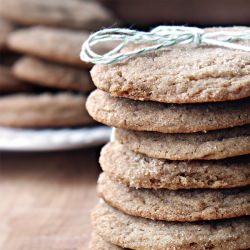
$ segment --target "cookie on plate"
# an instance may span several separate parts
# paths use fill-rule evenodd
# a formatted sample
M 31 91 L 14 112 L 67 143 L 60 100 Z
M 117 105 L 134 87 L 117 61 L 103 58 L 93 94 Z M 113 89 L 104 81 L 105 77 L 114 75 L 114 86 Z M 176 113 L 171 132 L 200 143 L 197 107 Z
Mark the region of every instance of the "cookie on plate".
M 148 100 L 167 103 L 184 103 L 213 102 L 233 100 L 244 98 L 250 96 L 250 71 L 249 67 L 250 59 L 250 53 L 243 51 L 214 46 L 202 45 L 198 46 L 190 44 L 182 44 L 131 57 L 121 62 L 109 64 L 99 64 L 94 66 L 91 72 L 93 81 L 97 87 L 115 96 L 125 97 L 138 100 Z M 206 29 L 206 32 L 215 31 L 250 31 L 250 28 L 244 27 L 233 27 L 229 28 L 220 28 Z M 238 40 L 239 44 L 250 46 L 250 40 Z M 130 50 L 143 45 L 131 45 L 124 50 Z
M 99 161 L 104 172 L 113 179 L 127 186 L 137 188 L 151 188 L 155 189 L 164 188 L 175 190 L 178 189 L 201 188 L 217 189 L 218 188 L 230 188 L 250 185 L 250 155 L 216 161 L 173 161 L 148 157 L 143 154 L 133 152 L 126 146 L 115 141 L 109 143 L 102 148 Z
M 75 95 L 67 93 L 55 94 L 43 93 L 45 94 L 18 94 L 9 96 L 1 97 L 0 100 L 0 126 L 30 128 L 59 127 L 79 126 L 88 124 L 93 123 L 93 121 L 86 111 L 85 106 L 85 102 L 86 98 L 81 95 Z
M 168 222 L 156 221 L 127 215 L 109 206 L 103 202 L 102 202 L 97 205 L 92 214 L 92 222 L 94 230 L 106 241 L 125 248 L 149 250 L 154 249 L 158 250 L 173 249 L 213 249 L 217 250 L 222 249 L 246 249 L 250 247 L 250 240 L 249 236 L 250 232 L 250 222 L 248 217 L 244 217 L 235 219 L 204 222 Z
M 39 24 L 44 25 L 64 27 L 80 29 L 85 29 L 90 30 L 97 29 L 104 26 L 113 24 L 114 20 L 110 12 L 97 3 L 92 1 L 70 0 L 51 0 L 47 1 L 35 0 L 0 0 L 0 15 L 18 24 L 25 25 L 37 25 Z
M 83 71 L 85 70 L 79 68 L 53 63 L 47 61 L 41 60 L 37 58 L 25 56 L 16 62 L 13 67 L 13 72 L 16 77 L 20 79 L 24 80 L 28 82 L 35 83 L 42 86 L 70 90 L 74 90 L 82 92 L 88 92 L 92 90 L 94 86 L 89 76 L 88 71 Z
M 250 124 L 250 99 L 248 98 L 243 100 L 237 101 L 203 104 L 184 104 L 182 105 L 166 104 L 154 102 L 148 102 L 136 101 L 124 98 L 118 98 L 112 97 L 106 92 L 99 90 L 95 90 L 88 98 L 86 105 L 88 111 L 93 118 L 99 122 L 103 123 L 110 126 L 140 131 L 153 131 L 165 133 L 187 133 L 220 129 L 248 124 Z
M 115 138 L 121 143 L 127 146 L 131 150 L 135 152 L 144 154 L 150 157 L 167 159 L 172 160 L 191 160 L 200 159 L 205 160 L 222 159 L 236 156 L 245 155 L 250 153 L 250 125 L 246 125 L 244 126 L 231 128 L 227 129 L 210 131 L 206 133 L 200 132 L 188 134 L 165 134 L 157 132 L 145 132 L 121 129 L 116 129 Z

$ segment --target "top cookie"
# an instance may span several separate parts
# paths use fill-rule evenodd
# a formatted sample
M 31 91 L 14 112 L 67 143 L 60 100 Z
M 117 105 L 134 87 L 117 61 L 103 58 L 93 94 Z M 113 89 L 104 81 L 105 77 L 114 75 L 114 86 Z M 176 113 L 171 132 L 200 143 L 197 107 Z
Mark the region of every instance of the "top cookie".
M 18 24 L 27 25 L 34 25 L 39 24 L 53 26 L 74 28 L 91 30 L 99 28 L 108 25 L 112 24 L 113 19 L 110 13 L 105 9 L 97 3 L 92 1 L 69 0 L 51 0 L 47 1 L 35 0 L 0 0 L 0 15 Z
M 63 29 L 40 26 L 33 26 L 35 27 L 21 29 L 13 32 L 9 36 L 7 42 L 8 47 L 15 51 L 32 55 L 45 59 L 60 63 L 83 66 L 90 68 L 92 64 L 81 61 L 79 56 L 82 43 L 89 37 L 89 32 L 71 30 L 67 29 Z M 101 45 L 96 45 L 96 50 L 101 53 L 107 51 L 113 46 L 113 42 L 107 42 Z
M 167 103 L 186 103 L 209 102 L 232 100 L 243 98 L 250 96 L 250 53 L 242 51 L 207 45 L 196 46 L 191 44 L 176 45 L 156 51 L 137 56 L 132 57 L 119 63 L 95 65 L 91 72 L 93 80 L 96 86 L 114 96 L 119 96 L 137 100 L 150 100 Z M 222 30 L 233 31 L 245 30 L 250 31 L 250 28 L 237 27 L 231 28 L 218 28 L 208 29 L 205 31 L 218 31 Z M 250 45 L 250 41 L 242 41 L 236 41 L 241 44 Z M 129 50 L 139 45 L 132 45 L 125 49 Z
M 7 42 L 8 47 L 15 51 L 32 55 L 46 59 L 56 62 L 74 65 L 85 66 L 90 67 L 90 64 L 82 62 L 79 57 L 80 49 L 82 42 L 88 38 L 89 32 L 75 31 L 64 29 L 53 28 L 38 26 L 34 26 L 34 27 L 22 29 L 12 32 L 9 36 Z

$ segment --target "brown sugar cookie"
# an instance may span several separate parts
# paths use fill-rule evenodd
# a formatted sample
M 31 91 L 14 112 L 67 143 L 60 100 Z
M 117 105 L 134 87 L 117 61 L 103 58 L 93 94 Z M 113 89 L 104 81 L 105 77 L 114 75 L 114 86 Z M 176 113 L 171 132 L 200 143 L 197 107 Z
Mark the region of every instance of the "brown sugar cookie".
M 0 15 L 18 24 L 25 25 L 44 25 L 64 27 L 80 29 L 85 29 L 90 30 L 97 29 L 104 26 L 113 24 L 113 18 L 110 12 L 104 8 L 96 2 L 92 1 L 70 0 L 51 0 L 47 1 L 35 0 L 0 0 Z
M 250 96 L 250 53 L 244 51 L 206 45 L 197 46 L 192 44 L 182 44 L 135 56 L 121 62 L 109 64 L 99 64 L 94 66 L 91 72 L 92 77 L 95 84 L 98 88 L 110 93 L 113 96 L 125 97 L 138 100 L 148 100 L 167 103 L 183 103 L 214 102 L 241 99 Z M 249 33 L 250 28 L 242 27 L 233 27 L 229 28 L 216 28 L 205 30 L 208 31 L 248 31 Z M 250 46 L 250 40 L 239 40 L 238 43 Z M 129 50 L 142 45 L 132 45 L 125 49 Z
M 250 232 L 250 222 L 248 217 L 244 217 L 235 219 L 204 222 L 169 222 L 155 221 L 147 219 L 130 216 L 123 213 L 110 207 L 102 201 L 95 209 L 92 214 L 92 221 L 94 230 L 106 241 L 107 241 L 125 248 L 149 250 L 182 249 L 212 249 L 216 250 L 223 249 L 230 249 L 234 250 L 239 249 L 246 249 L 250 247 L 250 240 L 249 236 Z
M 8 47 L 15 51 L 39 57 L 56 62 L 60 63 L 67 64 L 89 68 L 92 66 L 90 63 L 82 62 L 80 59 L 80 52 L 82 44 L 85 40 L 89 37 L 90 33 L 83 31 L 76 31 L 72 30 L 55 28 L 39 26 L 35 26 L 28 28 L 20 29 L 11 33 L 8 38 L 7 43 Z M 104 52 L 108 50 L 114 46 L 112 42 L 107 42 L 104 44 L 95 46 L 96 51 L 100 53 Z
M 110 205 L 127 214 L 154 220 L 175 221 L 181 221 L 183 222 L 203 220 L 214 220 L 238 217 L 248 215 L 250 215 L 250 188 L 234 189 L 218 189 L 214 190 L 208 189 L 173 190 L 163 189 L 142 189 L 130 188 L 111 179 L 103 173 L 100 176 L 98 182 L 98 195 L 102 198 Z
M 165 133 L 188 133 L 193 132 L 213 130 L 231 127 L 243 125 L 250 123 L 250 99 L 245 99 L 241 101 L 222 102 L 218 103 L 200 104 L 184 104 L 182 105 L 166 104 L 154 102 L 144 102 L 131 100 L 124 98 L 118 98 L 112 97 L 106 92 L 99 90 L 94 90 L 88 98 L 86 105 L 88 111 L 93 118 L 99 122 L 103 123 L 110 126 L 140 131 L 153 131 Z
M 111 178 L 129 187 L 142 188 L 151 188 L 155 189 L 164 188 L 175 190 L 178 189 L 201 188 L 217 189 L 218 188 L 230 188 L 250 185 L 250 155 L 216 161 L 172 161 L 147 157 L 148 156 L 131 151 L 125 146 L 116 141 L 107 144 L 102 149 L 99 161 L 104 172 Z
M 63 29 L 53 28 L 39 26 L 35 26 L 30 28 L 22 29 L 12 32 L 9 36 L 7 41 L 9 48 L 10 48 L 18 52 L 24 53 L 32 55 L 53 61 L 61 63 L 90 67 L 90 64 L 82 62 L 79 57 L 80 50 L 82 43 L 89 37 L 89 33 L 81 31 L 75 31 Z
M 200 159 L 204 160 L 221 159 L 242 155 L 250 154 L 250 125 L 244 125 L 246 126 L 236 127 L 228 129 L 211 131 L 204 133 L 200 132 L 188 134 L 166 134 L 155 132 L 141 132 L 130 130 L 120 129 L 116 129 L 115 138 L 121 143 L 127 146 L 131 150 L 135 152 L 144 154 L 150 157 L 167 159 L 172 160 L 191 160 Z
M 32 86 L 30 85 L 20 81 L 14 77 L 10 68 L 5 66 L 0 65 L 0 93 L 10 93 L 15 92 L 30 91 L 32 88 Z
M 34 94 L 20 94 L 3 97 L 0 98 L 0 126 L 14 127 L 31 128 L 58 127 L 78 126 L 93 123 L 93 121 L 86 111 L 85 106 L 85 102 L 86 98 L 84 96 L 65 93 L 57 94 L 48 94 L 43 94 L 38 95 Z
M 74 90 L 82 92 L 88 92 L 92 90 L 94 86 L 89 76 L 89 72 L 79 68 L 53 63 L 38 59 L 39 58 L 29 57 L 25 56 L 16 62 L 13 67 L 13 73 L 17 78 L 43 86 L 61 89 Z

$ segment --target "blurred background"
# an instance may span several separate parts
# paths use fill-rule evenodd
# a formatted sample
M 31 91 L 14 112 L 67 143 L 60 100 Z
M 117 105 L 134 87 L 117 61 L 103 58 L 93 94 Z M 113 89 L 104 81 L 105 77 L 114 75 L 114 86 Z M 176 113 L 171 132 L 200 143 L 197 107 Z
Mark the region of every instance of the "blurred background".
M 101 146 L 109 140 L 110 129 L 99 124 L 92 120 L 87 113 L 85 107 L 86 98 L 94 88 L 89 71 L 93 65 L 81 62 L 79 56 L 81 45 L 88 37 L 90 33 L 105 27 L 126 27 L 144 30 L 148 30 L 158 25 L 186 25 L 202 27 L 215 26 L 250 25 L 250 1 L 245 0 L 98 0 L 0 0 L 0 196 L 1 200 L 0 207 L 0 249 L 50 250 L 70 250 L 87 249 L 91 230 L 89 214 L 97 199 L 95 193 L 96 180 L 99 172 L 98 158 Z M 97 50 L 106 52 L 112 44 L 106 44 Z

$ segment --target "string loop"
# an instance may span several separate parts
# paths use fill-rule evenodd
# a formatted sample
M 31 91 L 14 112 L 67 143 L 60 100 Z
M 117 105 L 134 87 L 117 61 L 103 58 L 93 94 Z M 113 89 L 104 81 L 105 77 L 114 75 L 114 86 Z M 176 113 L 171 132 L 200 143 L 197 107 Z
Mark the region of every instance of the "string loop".
M 223 47 L 230 49 L 234 49 L 243 51 L 250 52 L 250 47 L 233 42 L 236 40 L 250 40 L 250 29 L 245 31 L 220 31 L 207 33 L 202 29 L 196 27 L 174 26 L 159 26 L 148 32 L 139 31 L 123 28 L 116 28 L 104 29 L 91 34 L 87 40 L 83 44 L 81 50 L 80 57 L 82 61 L 90 62 L 96 64 L 108 64 L 118 62 L 133 56 L 146 53 L 151 51 L 155 51 L 165 47 L 173 46 L 177 44 L 190 44 L 192 43 L 198 46 L 202 44 Z M 113 41 L 119 42 L 111 50 L 105 53 L 101 54 L 96 53 L 93 48 L 97 44 L 103 43 Z M 137 48 L 131 51 L 121 52 L 121 49 L 125 47 L 129 43 L 143 43 L 148 44 L 143 47 Z

